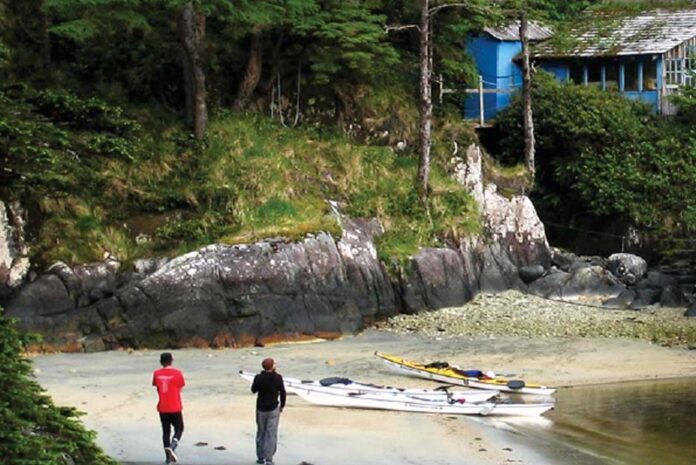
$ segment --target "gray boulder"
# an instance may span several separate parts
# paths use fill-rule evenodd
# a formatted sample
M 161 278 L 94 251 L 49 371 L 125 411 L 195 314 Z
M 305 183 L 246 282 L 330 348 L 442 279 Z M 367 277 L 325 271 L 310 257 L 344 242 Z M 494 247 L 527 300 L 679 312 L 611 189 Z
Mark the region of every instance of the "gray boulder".
M 620 294 L 625 288 L 613 275 L 600 266 L 591 266 L 577 269 L 572 272 L 562 288 L 562 295 L 564 298 L 575 297 L 582 295 L 596 295 L 615 296 Z
M 439 308 L 456 305 L 471 299 L 477 291 L 475 284 L 466 279 L 465 264 L 461 256 L 456 250 L 448 249 L 426 248 L 419 251 L 417 255 L 412 258 L 407 276 L 402 278 L 401 295 L 404 305 L 403 313 L 416 313 L 422 310 Z
M 678 286 L 679 282 L 677 278 L 671 275 L 657 271 L 648 271 L 644 284 L 642 285 L 646 287 L 663 288 L 670 286 Z
M 540 278 L 544 275 L 545 271 L 544 267 L 541 265 L 531 265 L 525 266 L 519 268 L 518 272 L 520 277 L 525 284 L 528 284 Z
M 661 290 L 657 288 L 651 287 L 646 287 L 642 288 L 636 288 L 636 297 L 629 307 L 630 309 L 637 310 L 643 309 L 651 306 L 658 302 L 661 294 Z
M 626 287 L 618 281 L 615 277 L 599 266 L 589 266 L 576 269 L 569 273 L 563 272 L 550 273 L 546 276 L 531 283 L 529 287 L 529 291 L 534 294 L 549 298 L 560 299 L 572 299 L 582 295 L 618 296 Z
M 696 303 L 692 303 L 687 309 L 685 313 L 684 312 L 684 316 L 689 317 L 696 317 Z
M 626 289 L 617 296 L 606 300 L 602 302 L 602 306 L 607 308 L 622 309 L 627 309 L 635 299 L 637 294 L 635 290 L 630 289 Z
M 561 290 L 568 279 L 569 279 L 570 273 L 556 269 L 552 269 L 550 273 L 543 277 L 531 283 L 528 288 L 529 292 L 535 295 L 548 298 L 561 298 L 562 294 Z
M 663 288 L 661 292 L 659 302 L 661 307 L 682 307 L 686 302 L 686 298 L 678 285 L 668 285 Z
M 606 268 L 624 284 L 632 285 L 639 281 L 645 274 L 647 270 L 647 262 L 642 258 L 633 254 L 623 253 L 617 253 L 610 256 L 607 261 Z

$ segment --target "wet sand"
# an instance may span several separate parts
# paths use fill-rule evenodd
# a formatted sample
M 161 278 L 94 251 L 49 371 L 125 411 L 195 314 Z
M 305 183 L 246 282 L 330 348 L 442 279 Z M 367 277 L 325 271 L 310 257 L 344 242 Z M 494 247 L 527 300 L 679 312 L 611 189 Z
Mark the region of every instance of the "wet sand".
M 308 379 L 336 376 L 389 385 L 434 387 L 432 382 L 399 376 L 388 371 L 373 354 L 375 350 L 421 361 L 445 360 L 469 368 L 493 369 L 500 373 L 514 373 L 516 378 L 557 386 L 571 386 L 632 380 L 696 377 L 696 351 L 664 347 L 626 339 L 456 337 L 443 339 L 370 330 L 362 334 L 333 341 L 304 344 L 283 344 L 260 348 L 174 351 L 175 366 L 184 372 L 188 384 L 183 394 L 186 433 L 178 451 L 181 464 L 216 465 L 252 464 L 255 460 L 254 396 L 249 392 L 249 385 L 237 375 L 239 369 L 258 371 L 261 359 L 268 356 L 276 358 L 279 372 L 287 376 Z M 487 465 L 492 464 L 544 464 L 552 463 L 515 431 L 515 420 L 328 408 L 315 406 L 291 395 L 281 419 L 279 445 L 275 461 L 279 465 L 293 465 L 304 462 L 316 465 L 449 464 Z M 60 405 L 71 405 L 86 413 L 84 423 L 98 433 L 98 443 L 113 457 L 124 463 L 163 463 L 158 416 L 155 411 L 156 393 L 150 384 L 152 371 L 158 367 L 159 351 L 117 351 L 92 354 L 57 354 L 32 357 L 38 380 Z M 542 418 L 535 422 L 539 428 L 552 427 L 552 421 Z

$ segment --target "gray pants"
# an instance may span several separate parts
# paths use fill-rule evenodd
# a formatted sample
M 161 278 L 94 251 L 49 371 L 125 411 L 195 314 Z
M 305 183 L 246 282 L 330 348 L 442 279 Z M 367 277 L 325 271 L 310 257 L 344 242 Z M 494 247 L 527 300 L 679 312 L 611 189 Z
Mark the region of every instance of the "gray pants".
M 256 444 L 256 448 L 257 458 L 263 460 L 272 461 L 277 448 L 277 437 L 280 413 L 279 408 L 274 410 L 265 412 L 256 410 L 256 421 L 257 425 Z

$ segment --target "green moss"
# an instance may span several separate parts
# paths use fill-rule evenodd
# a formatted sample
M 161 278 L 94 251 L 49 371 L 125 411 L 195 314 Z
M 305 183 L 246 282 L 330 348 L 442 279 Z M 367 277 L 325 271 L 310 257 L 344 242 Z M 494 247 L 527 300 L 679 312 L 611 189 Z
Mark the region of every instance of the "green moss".
M 598 48 L 602 55 L 612 56 L 617 53 L 619 44 L 614 41 L 620 39 L 622 43 L 629 39 L 622 37 L 611 37 L 619 28 L 624 20 L 640 13 L 657 9 L 676 10 L 693 7 L 693 1 L 685 0 L 612 0 L 598 3 L 594 6 L 587 9 L 584 13 L 571 22 L 562 23 L 557 26 L 553 36 L 541 46 L 545 51 L 549 49 L 557 56 L 563 56 L 571 54 L 577 54 L 589 48 Z M 640 29 L 631 40 L 636 41 L 647 38 L 653 38 L 665 24 L 657 21 Z M 590 32 L 594 33 L 591 41 L 586 35 Z

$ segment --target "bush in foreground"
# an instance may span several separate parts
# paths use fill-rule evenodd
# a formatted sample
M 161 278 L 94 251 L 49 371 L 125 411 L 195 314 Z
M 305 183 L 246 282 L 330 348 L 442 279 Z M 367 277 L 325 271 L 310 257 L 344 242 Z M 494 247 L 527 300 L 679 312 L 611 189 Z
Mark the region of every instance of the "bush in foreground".
M 21 354 L 24 337 L 14 329 L 13 322 L 3 317 L 0 308 L 0 377 L 2 384 L 0 391 L 0 455 L 3 465 L 116 465 L 115 461 L 107 457 L 94 442 L 95 433 L 86 430 L 78 420 L 79 413 L 72 408 L 58 407 L 32 377 L 30 363 Z

